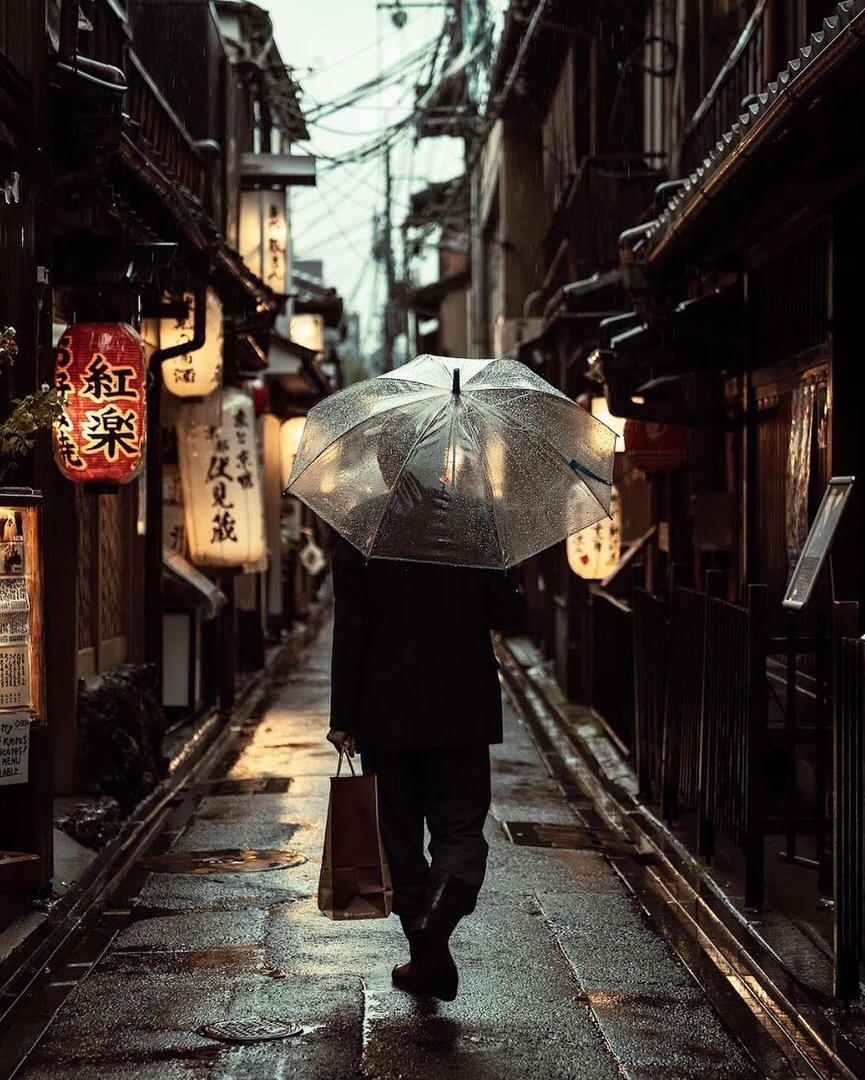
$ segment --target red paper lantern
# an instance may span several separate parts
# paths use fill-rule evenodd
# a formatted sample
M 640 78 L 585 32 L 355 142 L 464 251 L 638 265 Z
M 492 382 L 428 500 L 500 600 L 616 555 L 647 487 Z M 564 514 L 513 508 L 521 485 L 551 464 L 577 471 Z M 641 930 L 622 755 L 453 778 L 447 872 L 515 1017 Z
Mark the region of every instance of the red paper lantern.
M 684 460 L 687 448 L 687 429 L 678 425 L 656 423 L 633 419 L 627 419 L 623 433 L 625 452 L 633 464 L 647 474 L 661 474 L 669 472 L 681 465 Z
M 143 466 L 146 435 L 146 367 L 144 343 L 132 326 L 120 323 L 81 323 L 68 326 L 60 339 L 55 356 L 55 386 L 67 394 L 63 418 L 54 428 L 54 456 L 58 467 L 65 477 L 76 483 L 123 484 L 133 479 Z
M 270 398 L 269 391 L 263 380 L 257 379 L 255 380 L 248 380 L 243 383 L 241 387 L 251 398 L 253 405 L 255 418 L 257 418 L 270 410 Z

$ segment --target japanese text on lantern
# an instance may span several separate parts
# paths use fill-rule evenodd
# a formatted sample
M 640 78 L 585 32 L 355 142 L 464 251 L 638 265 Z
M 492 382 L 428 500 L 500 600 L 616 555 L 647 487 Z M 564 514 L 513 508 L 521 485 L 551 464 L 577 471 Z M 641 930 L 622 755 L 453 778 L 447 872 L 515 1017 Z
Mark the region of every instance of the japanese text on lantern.
M 205 299 L 205 339 L 198 347 L 192 344 L 195 337 L 195 297 L 191 294 L 185 294 L 184 299 L 188 305 L 188 313 L 173 326 L 165 326 L 161 332 L 161 347 L 171 349 L 188 345 L 191 349 L 163 362 L 162 369 L 164 384 L 171 393 L 182 398 L 205 397 L 222 384 L 223 321 L 222 306 L 216 293 L 208 288 Z
M 62 472 L 70 479 L 123 482 L 135 477 L 143 462 L 145 427 L 145 375 L 143 343 L 133 328 L 122 324 L 76 324 L 67 328 L 58 345 L 55 362 L 55 385 L 66 393 L 66 408 L 54 431 L 55 458 Z
M 248 415 L 243 408 L 236 408 L 231 419 L 234 435 L 234 457 L 233 461 L 231 441 L 223 436 L 220 429 L 210 428 L 208 433 L 213 445 L 206 477 L 207 482 L 211 484 L 211 507 L 214 512 L 210 541 L 211 545 L 227 542 L 237 543 L 236 519 L 232 512 L 236 505 L 231 499 L 229 484 L 235 484 L 243 490 L 249 490 L 254 484 L 251 453 L 255 452 L 255 443 L 251 438 Z

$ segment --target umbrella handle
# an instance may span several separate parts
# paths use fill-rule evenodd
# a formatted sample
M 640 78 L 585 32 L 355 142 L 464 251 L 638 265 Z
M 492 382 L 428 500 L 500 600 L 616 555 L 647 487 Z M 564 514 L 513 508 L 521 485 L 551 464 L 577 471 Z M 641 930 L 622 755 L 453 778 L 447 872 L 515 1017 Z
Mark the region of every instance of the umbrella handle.
M 573 471 L 581 473 L 590 478 L 607 486 L 612 487 L 612 481 L 600 476 L 578 463 L 575 458 L 570 460 L 570 466 Z

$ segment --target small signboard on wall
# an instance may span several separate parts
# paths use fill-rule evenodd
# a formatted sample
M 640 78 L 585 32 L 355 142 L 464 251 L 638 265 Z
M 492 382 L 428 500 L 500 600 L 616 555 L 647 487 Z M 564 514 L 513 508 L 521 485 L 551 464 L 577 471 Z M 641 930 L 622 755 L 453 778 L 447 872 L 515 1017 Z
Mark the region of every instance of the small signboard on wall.
M 828 554 L 843 511 L 853 485 L 854 477 L 831 477 L 787 587 L 782 603 L 783 607 L 789 610 L 800 610 L 807 605 L 825 559 Z
M 31 719 L 29 715 L 1 715 L 0 720 L 0 786 L 23 783 L 28 781 L 28 762 Z

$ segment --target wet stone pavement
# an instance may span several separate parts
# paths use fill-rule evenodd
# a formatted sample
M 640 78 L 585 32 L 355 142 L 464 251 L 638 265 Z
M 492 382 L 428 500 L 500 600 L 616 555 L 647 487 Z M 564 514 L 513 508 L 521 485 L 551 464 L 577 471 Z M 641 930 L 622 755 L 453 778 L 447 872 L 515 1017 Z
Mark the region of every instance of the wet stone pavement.
M 328 706 L 329 623 L 256 726 L 244 734 L 225 769 L 178 802 L 168 827 L 104 909 L 78 950 L 27 1001 L 0 1051 L 0 1076 L 23 1080 L 190 1080 L 397 1078 L 632 1080 L 756 1079 L 761 1076 L 692 977 L 650 925 L 578 811 L 566 803 L 506 695 L 506 744 L 494 748 L 494 801 L 488 825 L 490 868 L 476 914 L 459 925 L 452 943 L 461 974 L 460 994 L 453 1003 L 422 1003 L 390 986 L 390 967 L 406 958 L 398 919 L 334 924 L 316 911 L 316 895 L 328 784 L 337 756 L 324 740 Z M 514 843 L 513 836 L 555 843 L 559 834 L 580 848 Z M 542 826 L 571 826 L 565 834 Z

